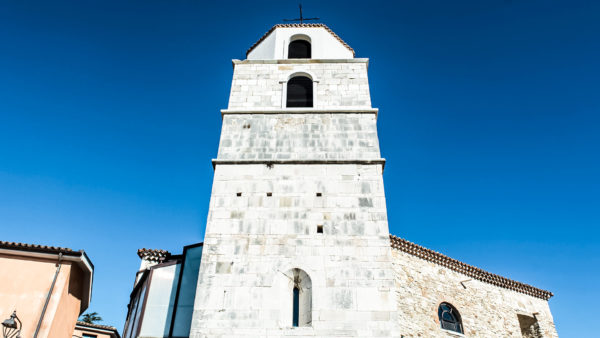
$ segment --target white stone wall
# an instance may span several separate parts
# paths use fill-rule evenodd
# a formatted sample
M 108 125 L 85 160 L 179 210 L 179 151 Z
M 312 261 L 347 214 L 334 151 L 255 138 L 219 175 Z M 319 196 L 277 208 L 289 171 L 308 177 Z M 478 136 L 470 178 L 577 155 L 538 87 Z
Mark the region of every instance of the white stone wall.
M 278 337 L 287 335 L 329 337 L 351 336 L 358 337 L 395 337 L 394 324 L 396 301 L 393 291 L 394 285 L 381 165 L 365 165 L 353 164 L 275 165 L 253 164 L 249 165 L 218 165 L 216 169 L 204 245 L 191 337 L 220 337 L 225 336 Z M 291 295 L 286 292 L 289 281 L 282 273 L 297 267 L 308 273 L 312 282 L 313 303 L 311 327 L 291 328 Z M 317 225 L 323 225 L 323 234 L 317 233 Z
M 329 62 L 321 63 L 314 60 L 282 63 L 273 62 L 267 63 L 248 61 L 235 61 L 229 104 L 228 109 L 243 109 L 264 110 L 285 108 L 286 83 L 293 74 L 308 73 L 313 80 L 314 108 L 324 109 L 331 108 L 337 109 L 342 108 L 358 109 L 363 108 L 371 108 L 367 71 L 367 61 L 363 59 L 356 59 L 356 62 Z
M 451 303 L 460 313 L 466 337 L 522 337 L 517 314 L 535 316 L 538 320 L 543 337 L 558 337 L 547 301 L 476 280 L 446 268 L 395 249 L 392 252 L 394 269 L 396 274 L 396 287 L 398 306 L 398 321 L 401 335 L 405 337 L 457 337 L 457 334 L 441 329 L 438 317 L 438 307 L 441 302 Z
M 380 157 L 375 114 L 233 114 L 223 116 L 223 126 L 219 148 L 218 158 L 225 160 L 349 160 L 355 159 L 366 160 L 376 160 Z

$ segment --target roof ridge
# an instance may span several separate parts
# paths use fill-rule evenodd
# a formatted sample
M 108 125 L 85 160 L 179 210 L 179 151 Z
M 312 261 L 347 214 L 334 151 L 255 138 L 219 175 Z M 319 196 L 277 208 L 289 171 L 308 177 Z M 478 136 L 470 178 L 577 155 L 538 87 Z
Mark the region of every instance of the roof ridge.
M 552 292 L 545 290 L 495 274 L 491 273 L 479 268 L 457 260 L 445 255 L 396 236 L 390 234 L 391 247 L 417 257 L 437 264 L 481 281 L 515 291 L 546 300 L 547 301 L 553 296 Z
M 246 53 L 246 58 L 250 52 L 255 48 L 265 39 L 277 28 L 293 28 L 295 27 L 300 28 L 305 27 L 310 28 L 321 27 L 325 29 L 330 33 L 340 42 L 347 48 L 352 52 L 353 56 L 355 56 L 355 51 L 339 36 L 334 32 L 326 25 L 322 23 L 291 23 L 287 24 L 276 24 L 269 29 L 263 36 L 248 49 Z
M 76 323 L 78 325 L 89 327 L 106 329 L 113 330 L 117 331 L 116 327 L 111 326 L 107 325 L 97 324 L 93 323 L 89 323 L 81 321 L 78 320 Z

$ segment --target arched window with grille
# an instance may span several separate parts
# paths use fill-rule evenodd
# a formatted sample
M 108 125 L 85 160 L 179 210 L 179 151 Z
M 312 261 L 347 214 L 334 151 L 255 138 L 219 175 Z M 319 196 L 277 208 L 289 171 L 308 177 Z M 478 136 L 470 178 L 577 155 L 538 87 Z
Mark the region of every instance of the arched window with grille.
M 310 38 L 307 36 L 301 35 L 303 36 L 298 36 L 292 37 L 292 41 L 288 44 L 288 58 L 291 59 L 306 58 L 311 59 L 311 45 Z
M 287 83 L 287 92 L 286 107 L 313 107 L 313 80 L 306 76 L 295 76 L 290 79 Z
M 438 315 L 440 323 L 442 329 L 444 329 L 460 333 L 463 333 L 462 321 L 459 313 L 454 306 L 448 303 L 444 302 L 439 305 L 438 311 Z

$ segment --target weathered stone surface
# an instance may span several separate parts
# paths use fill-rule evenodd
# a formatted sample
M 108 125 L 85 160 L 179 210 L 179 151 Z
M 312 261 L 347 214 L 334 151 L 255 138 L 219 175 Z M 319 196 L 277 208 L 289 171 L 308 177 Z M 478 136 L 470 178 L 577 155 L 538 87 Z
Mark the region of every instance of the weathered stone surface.
M 192 337 L 236 336 L 273 337 L 292 335 L 325 337 L 334 336 L 388 337 L 394 330 L 394 324 L 396 301 L 393 291 L 394 277 L 390 260 L 391 254 L 383 188 L 381 165 L 335 164 L 296 165 L 292 164 L 280 165 L 251 164 L 247 165 L 218 165 L 216 168 L 196 300 Z M 293 268 L 305 270 L 312 281 L 312 314 L 311 327 L 291 328 L 291 296 L 286 290 L 288 278 L 283 274 Z M 323 225 L 323 234 L 317 233 L 317 225 Z
M 393 249 L 392 254 L 396 280 L 395 284 L 398 306 L 397 320 L 400 327 L 400 333 L 405 337 L 456 337 L 457 334 L 441 329 L 438 317 L 438 307 L 441 302 L 449 302 L 460 312 L 465 333 L 469 337 L 522 337 L 518 315 L 523 314 L 537 318 L 542 337 L 558 337 L 547 301 L 541 299 L 472 279 L 449 269 L 398 250 Z
M 375 114 L 234 114 L 224 116 L 218 158 L 225 160 L 374 160 L 380 159 Z

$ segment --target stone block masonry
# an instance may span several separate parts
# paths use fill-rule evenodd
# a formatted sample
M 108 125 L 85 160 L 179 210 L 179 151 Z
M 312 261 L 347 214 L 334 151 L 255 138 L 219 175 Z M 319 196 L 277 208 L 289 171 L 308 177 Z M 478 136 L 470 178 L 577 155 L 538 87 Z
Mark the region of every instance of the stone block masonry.
M 275 109 L 284 108 L 285 94 L 285 84 L 292 74 L 303 73 L 307 74 L 314 80 L 314 107 L 323 109 L 332 108 L 371 108 L 367 71 L 367 59 L 358 62 L 331 62 L 324 61 L 316 63 L 260 63 L 248 61 L 242 61 L 235 64 L 228 109 Z
M 223 124 L 218 156 L 219 160 L 379 160 L 380 157 L 375 114 L 242 114 L 224 115 Z
M 551 293 L 483 271 L 392 237 L 390 241 L 382 174 L 385 161 L 381 158 L 376 122 L 378 109 L 372 109 L 367 75 L 368 59 L 353 58 L 353 50 L 324 25 L 276 25 L 250 49 L 247 60 L 233 60 L 234 69 L 228 109 L 222 111 L 223 123 L 218 155 L 213 161 L 215 171 L 191 326 L 190 337 L 458 337 L 557 337 L 547 301 Z M 312 55 L 306 51 L 302 58 L 285 59 L 298 38 L 313 46 Z M 446 320 L 440 324 L 437 308 L 446 301 L 443 308 Z M 285 107 L 288 85 L 290 89 L 290 108 Z M 461 314 L 462 322 L 453 319 L 451 310 Z M 441 329 L 442 323 L 447 329 L 464 330 L 464 334 Z M 295 76 L 305 77 L 301 81 L 287 82 Z
M 393 248 L 392 253 L 396 281 L 395 288 L 398 305 L 397 320 L 403 337 L 451 337 L 464 336 L 441 329 L 438 317 L 438 307 L 441 302 L 451 303 L 460 313 L 466 337 L 523 337 L 518 316 L 527 316 L 535 319 L 539 325 L 538 335 L 533 337 L 558 337 L 548 303 L 546 300 L 519 292 L 500 287 L 474 279 L 450 269 Z
M 393 337 L 396 300 L 393 292 L 394 277 L 390 262 L 391 255 L 383 186 L 381 165 L 339 164 L 322 165 L 277 164 L 270 167 L 263 164 L 217 165 L 215 174 L 203 254 L 194 318 L 192 337 L 244 336 L 261 337 L 300 336 L 337 337 L 344 336 L 367 337 Z M 292 328 L 290 296 L 286 292 L 287 276 L 283 273 L 296 267 L 307 272 L 312 282 L 312 317 L 310 326 Z M 319 225 L 323 226 L 323 234 L 317 231 Z

